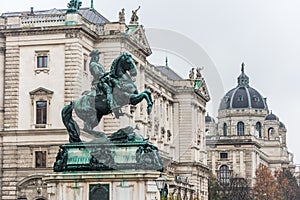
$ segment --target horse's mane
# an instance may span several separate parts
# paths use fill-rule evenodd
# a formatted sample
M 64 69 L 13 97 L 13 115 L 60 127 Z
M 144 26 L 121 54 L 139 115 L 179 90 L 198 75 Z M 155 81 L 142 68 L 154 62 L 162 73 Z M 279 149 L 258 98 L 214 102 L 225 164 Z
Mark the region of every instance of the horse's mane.
M 115 58 L 112 64 L 111 69 L 110 71 L 111 75 L 116 76 L 116 74 L 118 63 L 119 63 L 121 58 L 124 54 L 119 55 L 117 58 Z

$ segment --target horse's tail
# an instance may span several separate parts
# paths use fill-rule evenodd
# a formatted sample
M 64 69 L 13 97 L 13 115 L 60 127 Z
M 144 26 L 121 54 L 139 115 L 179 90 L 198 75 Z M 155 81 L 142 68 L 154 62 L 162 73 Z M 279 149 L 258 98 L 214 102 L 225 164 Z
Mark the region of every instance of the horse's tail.
M 72 117 L 72 113 L 74 105 L 74 102 L 70 102 L 70 104 L 65 106 L 62 110 L 61 114 L 63 123 L 64 123 L 65 127 L 66 127 L 69 134 L 69 142 L 72 143 L 77 142 L 81 142 L 80 135 L 80 130 L 78 125 L 74 119 Z

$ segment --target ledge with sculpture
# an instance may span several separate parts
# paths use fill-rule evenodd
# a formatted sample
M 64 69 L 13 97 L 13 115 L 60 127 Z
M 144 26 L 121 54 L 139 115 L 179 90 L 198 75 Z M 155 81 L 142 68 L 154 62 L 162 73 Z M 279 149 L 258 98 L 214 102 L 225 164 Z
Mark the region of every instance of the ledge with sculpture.
M 123 170 L 148 170 L 163 171 L 163 165 L 157 148 L 146 139 L 135 132 L 138 128 L 129 127 L 122 128 L 107 138 L 104 132 L 94 130 L 104 115 L 112 114 L 117 118 L 121 117 L 125 113 L 122 113 L 121 107 L 128 104 L 135 105 L 145 99 L 147 103 L 147 113 L 151 113 L 153 102 L 149 89 L 139 93 L 133 79 L 137 74 L 136 66 L 130 54 L 124 53 L 117 57 L 113 62 L 110 71 L 106 72 L 103 66 L 99 63 L 100 53 L 98 50 L 93 50 L 90 54 L 91 57 L 89 67 L 90 72 L 93 77 L 91 91 L 85 92 L 83 96 L 76 101 L 73 101 L 62 109 L 62 120 L 69 134 L 69 144 L 61 145 L 54 166 L 54 172 L 79 171 L 84 171 Z M 82 141 L 80 137 L 80 129 L 77 123 L 72 117 L 73 109 L 76 114 L 84 123 L 83 130 L 96 138 L 93 141 L 87 142 Z

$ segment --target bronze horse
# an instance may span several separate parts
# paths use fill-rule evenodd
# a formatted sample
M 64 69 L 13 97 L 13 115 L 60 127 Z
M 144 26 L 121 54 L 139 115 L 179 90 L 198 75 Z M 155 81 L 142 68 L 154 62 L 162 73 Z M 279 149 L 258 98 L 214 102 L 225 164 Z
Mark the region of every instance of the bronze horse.
M 76 101 L 71 102 L 70 104 L 65 106 L 62 110 L 62 118 L 63 122 L 67 129 L 69 133 L 69 142 L 72 143 L 77 142 L 81 142 L 79 128 L 76 122 L 72 117 L 72 113 L 73 109 L 74 109 L 77 116 L 84 121 L 84 126 L 83 130 L 90 134 L 94 135 L 96 137 L 105 137 L 105 133 L 92 130 L 99 124 L 99 123 L 104 115 L 112 113 L 112 111 L 108 103 L 106 96 L 103 92 L 99 92 L 91 91 L 82 96 L 81 98 Z M 110 72 L 106 75 L 110 85 L 112 89 L 113 98 L 115 102 L 114 103 L 120 107 L 128 104 L 135 105 L 139 103 L 144 99 L 146 100 L 147 104 L 147 111 L 148 115 L 151 112 L 153 103 L 151 95 L 151 91 L 147 90 L 139 93 L 135 84 L 132 78 L 137 75 L 136 67 L 131 55 L 124 53 L 116 58 L 113 62 L 111 68 Z M 101 91 L 101 85 L 98 84 L 96 90 L 97 91 Z

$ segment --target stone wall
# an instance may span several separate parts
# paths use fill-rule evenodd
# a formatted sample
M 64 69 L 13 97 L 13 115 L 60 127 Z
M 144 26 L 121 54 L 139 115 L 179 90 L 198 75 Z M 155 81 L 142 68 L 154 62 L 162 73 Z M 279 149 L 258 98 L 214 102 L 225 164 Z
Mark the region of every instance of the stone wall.
M 45 174 L 53 172 L 53 163 L 55 162 L 57 153 L 60 145 L 68 142 L 68 136 L 64 130 L 40 130 L 36 131 L 9 131 L 1 134 L 2 144 L 0 149 L 3 162 L 1 169 L 2 173 L 1 182 L 2 189 L 0 199 L 5 200 L 12 199 L 16 199 L 25 195 L 32 194 L 31 195 L 35 194 L 34 198 L 39 197 L 47 198 L 46 190 L 42 190 L 45 192 L 40 193 L 36 191 L 37 189 L 36 181 L 41 179 Z M 35 163 L 35 151 L 46 151 L 46 167 L 40 168 L 36 168 Z M 46 189 L 42 182 L 41 188 Z

